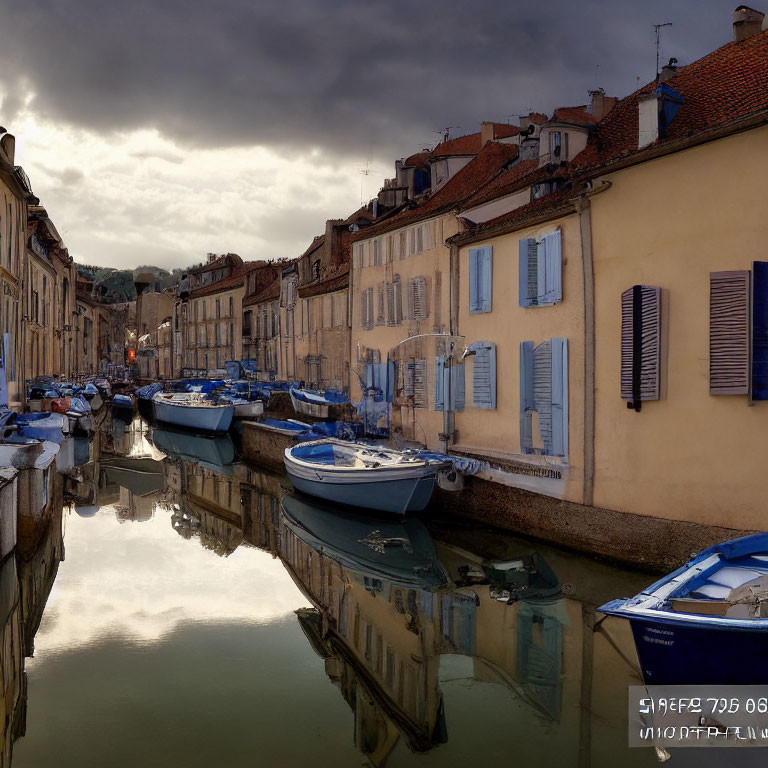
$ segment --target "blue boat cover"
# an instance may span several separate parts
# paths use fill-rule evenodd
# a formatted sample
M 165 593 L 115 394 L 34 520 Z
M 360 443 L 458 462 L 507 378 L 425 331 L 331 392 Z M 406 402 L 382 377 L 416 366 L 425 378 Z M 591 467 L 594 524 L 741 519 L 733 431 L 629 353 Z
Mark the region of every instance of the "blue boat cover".
M 335 456 L 332 444 L 325 443 L 314 445 L 300 445 L 292 449 L 292 455 L 296 458 L 316 464 L 331 465 L 335 465 Z
M 151 400 L 156 393 L 163 390 L 163 384 L 158 382 L 147 385 L 136 390 L 136 396 L 141 399 L 147 400 Z
M 296 387 L 292 387 L 290 391 L 293 396 L 302 401 L 310 403 L 317 404 L 318 400 L 323 401 L 327 404 L 346 403 L 350 400 L 342 393 L 336 390 L 331 389 L 327 389 L 323 391 L 310 390 L 306 390 Z M 305 395 L 306 391 L 315 397 L 310 398 Z

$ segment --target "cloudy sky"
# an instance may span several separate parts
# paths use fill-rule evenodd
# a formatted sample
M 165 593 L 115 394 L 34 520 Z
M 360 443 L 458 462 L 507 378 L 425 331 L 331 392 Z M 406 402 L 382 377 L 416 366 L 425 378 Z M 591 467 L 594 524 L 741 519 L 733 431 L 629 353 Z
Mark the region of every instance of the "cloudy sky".
M 514 121 L 524 112 L 585 103 L 588 90 L 600 85 L 611 95 L 623 96 L 654 77 L 654 23 L 673 22 L 662 31 L 662 61 L 676 55 L 682 65 L 729 41 L 734 0 L 650 0 L 503 2 L 496 0 L 357 0 L 133 0 L 129 4 L 96 0 L 8 0 L 0 5 L 0 124 L 17 136 L 17 155 L 76 261 L 120 267 L 151 263 L 171 268 L 199 261 L 206 252 L 236 251 L 246 259 L 295 257 L 324 226 L 325 219 L 346 216 L 375 193 L 385 177 L 391 176 L 395 159 L 436 143 L 440 131 L 450 126 L 452 136 L 475 132 L 481 120 Z

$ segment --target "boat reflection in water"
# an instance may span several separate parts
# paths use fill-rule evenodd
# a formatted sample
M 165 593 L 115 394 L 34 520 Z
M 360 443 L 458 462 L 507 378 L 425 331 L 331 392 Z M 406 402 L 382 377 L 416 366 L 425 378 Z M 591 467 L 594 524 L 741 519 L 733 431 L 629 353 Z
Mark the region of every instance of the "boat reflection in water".
M 231 438 L 228 434 L 215 436 L 201 436 L 166 428 L 154 427 L 151 431 L 149 438 L 156 447 L 169 457 L 195 463 L 219 473 L 230 473 L 232 464 L 235 460 L 235 450 Z
M 412 751 L 423 752 L 447 741 L 451 718 L 450 699 L 446 700 L 443 688 L 455 689 L 455 683 L 502 687 L 517 700 L 517 726 L 553 727 L 564 719 L 563 699 L 582 696 L 578 678 L 564 691 L 563 663 L 567 648 L 582 654 L 582 604 L 563 598 L 557 577 L 542 556 L 532 551 L 502 560 L 484 558 L 449 545 L 436 543 L 419 519 L 396 520 L 341 513 L 312 500 L 287 496 L 282 498 L 277 552 L 313 607 L 296 612 L 300 623 L 314 650 L 324 659 L 327 676 L 336 684 L 355 715 L 355 743 L 374 765 L 381 765 L 402 737 Z M 557 745 L 558 737 L 578 737 L 579 727 L 558 729 L 553 756 L 565 745 Z M 569 717 L 576 716 L 578 725 L 579 708 L 570 707 Z

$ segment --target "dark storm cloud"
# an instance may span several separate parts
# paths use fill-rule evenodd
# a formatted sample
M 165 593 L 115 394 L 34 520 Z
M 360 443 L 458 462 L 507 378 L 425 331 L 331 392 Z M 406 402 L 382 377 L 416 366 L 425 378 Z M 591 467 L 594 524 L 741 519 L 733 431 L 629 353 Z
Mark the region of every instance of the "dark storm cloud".
M 250 1 L 246 0 L 133 0 L 127 3 L 98 0 L 34 0 L 6 5 L 0 36 L 0 86 L 8 95 L 0 120 L 12 123 L 9 113 L 31 91 L 34 112 L 74 125 L 107 133 L 151 126 L 185 145 L 211 147 L 260 144 L 291 152 L 318 147 L 355 159 L 411 151 L 436 141 L 438 129 L 455 125 L 454 135 L 475 131 L 481 119 L 505 120 L 531 108 L 549 111 L 555 106 L 585 103 L 587 89 L 599 85 L 620 96 L 653 77 L 653 22 L 673 22 L 664 32 L 663 54 L 687 62 L 730 39 L 730 16 L 735 0 L 574 2 L 570 0 L 537 3 L 442 0 L 376 2 L 327 0 Z

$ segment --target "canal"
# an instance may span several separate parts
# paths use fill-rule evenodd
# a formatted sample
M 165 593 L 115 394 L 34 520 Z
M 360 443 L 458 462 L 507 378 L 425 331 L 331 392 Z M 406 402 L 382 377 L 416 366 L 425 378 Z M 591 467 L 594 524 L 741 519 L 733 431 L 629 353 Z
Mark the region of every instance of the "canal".
M 61 450 L 73 459 L 56 475 L 53 497 L 42 517 L 23 529 L 14 554 L 3 561 L 0 579 L 4 728 L 1 734 L 3 768 L 163 766 L 503 766 L 650 766 L 658 763 L 652 750 L 627 748 L 627 686 L 641 683 L 631 633 L 620 620 L 599 621 L 594 607 L 613 597 L 636 594 L 652 577 L 474 525 L 429 516 L 407 521 L 353 516 L 289 494 L 285 477 L 238 462 L 231 438 L 208 439 L 155 428 L 138 419 L 130 423 L 107 419 L 91 441 L 79 440 Z M 724 765 L 724 750 L 677 750 L 672 765 Z

